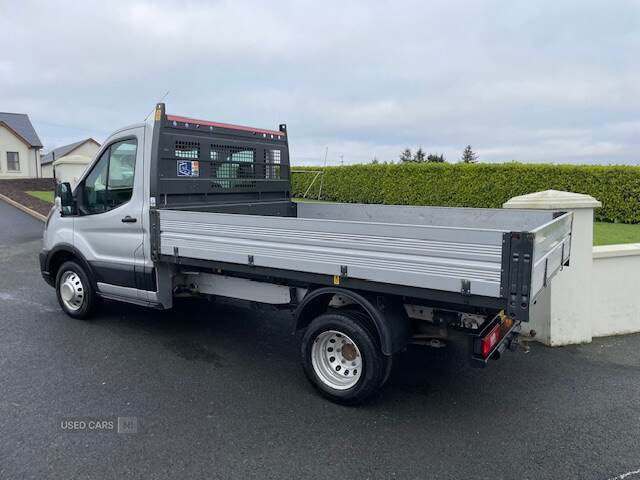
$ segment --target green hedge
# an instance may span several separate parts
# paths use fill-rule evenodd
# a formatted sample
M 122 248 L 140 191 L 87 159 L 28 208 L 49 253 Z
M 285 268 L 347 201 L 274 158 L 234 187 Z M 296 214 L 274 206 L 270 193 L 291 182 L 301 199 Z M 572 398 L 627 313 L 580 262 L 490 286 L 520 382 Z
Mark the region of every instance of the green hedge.
M 596 219 L 600 221 L 631 223 L 640 223 L 640 167 L 628 166 L 588 166 L 508 163 L 504 164 L 423 164 L 359 165 L 324 168 L 325 172 L 321 199 L 338 202 L 447 206 L 484 207 L 499 207 L 507 200 L 515 196 L 550 189 L 562 190 L 589 194 L 602 202 L 603 206 L 595 211 Z M 315 175 L 311 173 L 298 173 L 302 170 L 323 170 L 317 167 L 294 168 L 293 179 L 293 196 L 302 197 Z M 318 178 L 307 196 L 317 198 L 320 182 Z

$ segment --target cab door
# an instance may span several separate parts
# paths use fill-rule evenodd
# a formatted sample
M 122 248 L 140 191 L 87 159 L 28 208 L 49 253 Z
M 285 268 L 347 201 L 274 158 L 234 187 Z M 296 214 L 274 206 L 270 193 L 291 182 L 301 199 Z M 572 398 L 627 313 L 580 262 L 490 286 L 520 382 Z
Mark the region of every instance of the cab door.
M 144 127 L 124 131 L 110 139 L 98 158 L 76 189 L 77 213 L 74 223 L 74 246 L 82 252 L 91 266 L 96 278 L 98 290 L 103 293 L 137 300 L 139 295 L 135 272 L 144 266 L 142 217 L 143 193 L 143 151 Z

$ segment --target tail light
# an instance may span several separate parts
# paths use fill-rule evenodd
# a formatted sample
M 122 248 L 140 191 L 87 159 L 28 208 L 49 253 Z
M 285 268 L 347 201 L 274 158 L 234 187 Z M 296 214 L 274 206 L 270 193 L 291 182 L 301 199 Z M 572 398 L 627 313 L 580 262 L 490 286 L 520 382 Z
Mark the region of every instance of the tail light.
M 472 365 L 482 367 L 486 366 L 489 359 L 499 359 L 503 351 L 508 347 L 518 333 L 513 333 L 519 324 L 503 314 L 499 314 L 483 328 L 480 332 L 470 335 L 470 343 L 472 354 Z
M 486 358 L 490 354 L 493 349 L 498 343 L 501 337 L 501 333 L 500 324 L 496 324 L 489 332 L 489 333 L 480 339 L 481 342 L 480 349 L 481 356 Z

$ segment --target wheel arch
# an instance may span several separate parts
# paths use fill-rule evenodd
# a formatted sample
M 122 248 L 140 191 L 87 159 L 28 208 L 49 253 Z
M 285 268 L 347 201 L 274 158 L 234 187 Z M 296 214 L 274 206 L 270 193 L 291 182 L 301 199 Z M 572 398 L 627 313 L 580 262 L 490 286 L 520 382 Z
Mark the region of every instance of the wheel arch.
M 95 275 L 91 266 L 79 250 L 72 245 L 68 244 L 60 244 L 49 252 L 45 261 L 45 268 L 55 281 L 60 266 L 67 261 L 75 261 L 83 268 L 94 288 L 97 289 Z
M 335 295 L 339 295 L 348 299 L 366 313 L 374 326 L 380 342 L 381 350 L 384 355 L 391 355 L 403 349 L 410 339 L 410 322 L 404 310 L 402 303 L 397 297 L 386 295 L 372 295 L 338 287 L 322 287 L 311 291 L 305 296 L 295 311 L 296 330 L 306 328 L 314 318 L 327 311 L 329 304 Z

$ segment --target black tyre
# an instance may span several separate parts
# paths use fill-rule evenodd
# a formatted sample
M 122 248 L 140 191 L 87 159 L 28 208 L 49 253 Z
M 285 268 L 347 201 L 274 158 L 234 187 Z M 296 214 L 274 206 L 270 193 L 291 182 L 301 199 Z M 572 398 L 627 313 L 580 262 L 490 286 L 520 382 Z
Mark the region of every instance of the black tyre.
M 368 321 L 369 317 L 363 311 L 347 307 L 348 308 L 340 309 L 341 314 L 343 312 L 355 320 L 359 320 L 361 324 L 367 328 L 373 336 L 377 338 L 377 333 L 374 326 Z M 382 382 L 381 387 L 385 385 L 390 377 L 392 372 L 393 364 L 393 356 L 385 356 L 386 366 L 385 374 Z
M 334 402 L 347 405 L 354 405 L 364 402 L 380 389 L 388 377 L 391 366 L 391 358 L 382 354 L 376 333 L 371 330 L 365 316 L 359 313 L 335 311 L 323 314 L 313 320 L 304 333 L 301 344 L 301 356 L 305 374 L 314 387 L 325 397 Z
M 97 313 L 102 304 L 102 298 L 97 295 L 87 274 L 79 264 L 73 261 L 67 261 L 61 265 L 57 272 L 55 285 L 57 298 L 61 307 L 69 316 L 79 319 L 89 319 Z

